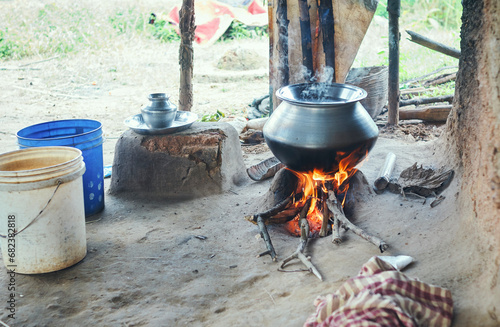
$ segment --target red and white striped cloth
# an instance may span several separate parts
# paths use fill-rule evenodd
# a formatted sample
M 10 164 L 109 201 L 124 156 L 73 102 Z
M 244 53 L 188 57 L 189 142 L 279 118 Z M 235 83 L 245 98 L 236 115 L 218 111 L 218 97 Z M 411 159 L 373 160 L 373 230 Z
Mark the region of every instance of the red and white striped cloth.
M 252 0 L 232 1 L 240 4 L 237 6 L 224 3 L 225 0 L 220 1 L 210 0 L 195 0 L 195 22 L 196 26 L 195 33 L 195 42 L 201 45 L 209 45 L 215 42 L 227 29 L 231 24 L 234 19 L 239 21 L 248 26 L 263 26 L 268 24 L 267 7 L 263 5 L 262 0 Z M 180 5 L 174 7 L 168 14 L 166 19 L 175 26 L 178 31 Z
M 359 275 L 346 281 L 335 293 L 315 299 L 316 312 L 307 319 L 303 327 L 325 327 L 330 326 L 341 327 L 363 327 L 396 326 L 414 327 L 419 326 L 450 326 L 453 312 L 453 303 L 450 290 L 427 284 L 416 279 L 409 278 L 404 274 L 396 270 L 393 266 L 377 257 L 373 257 L 363 266 Z

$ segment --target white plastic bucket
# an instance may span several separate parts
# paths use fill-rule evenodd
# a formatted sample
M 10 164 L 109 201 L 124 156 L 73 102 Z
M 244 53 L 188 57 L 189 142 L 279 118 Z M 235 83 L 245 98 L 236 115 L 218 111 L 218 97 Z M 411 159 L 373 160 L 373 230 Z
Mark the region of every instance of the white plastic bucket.
M 84 201 L 82 176 L 85 171 L 85 164 L 80 150 L 72 147 L 55 146 L 47 147 L 31 148 L 0 154 L 0 245 L 5 266 L 17 273 L 32 274 L 52 272 L 66 268 L 82 260 L 87 253 L 85 226 Z

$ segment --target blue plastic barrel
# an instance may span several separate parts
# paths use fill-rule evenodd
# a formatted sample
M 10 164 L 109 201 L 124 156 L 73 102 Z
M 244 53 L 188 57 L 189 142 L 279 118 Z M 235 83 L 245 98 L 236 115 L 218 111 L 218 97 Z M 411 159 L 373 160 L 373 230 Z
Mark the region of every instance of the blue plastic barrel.
M 87 217 L 99 212 L 104 209 L 104 187 L 103 164 L 103 154 L 102 145 L 104 141 L 102 134 L 102 124 L 96 120 L 78 119 L 53 121 L 37 124 L 24 128 L 17 132 L 18 145 L 21 149 L 31 147 L 54 146 L 66 146 L 78 148 L 82 151 L 84 161 L 86 166 L 86 170 L 83 176 L 84 200 L 85 216 Z

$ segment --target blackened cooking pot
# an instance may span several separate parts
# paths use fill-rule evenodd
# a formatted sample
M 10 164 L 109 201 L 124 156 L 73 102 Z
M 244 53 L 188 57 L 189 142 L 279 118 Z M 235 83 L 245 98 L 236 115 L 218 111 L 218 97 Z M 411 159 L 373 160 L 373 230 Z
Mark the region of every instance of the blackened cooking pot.
M 378 128 L 368 113 L 359 102 L 366 97 L 367 93 L 363 89 L 350 85 L 334 83 L 304 83 L 286 86 L 278 90 L 276 96 L 283 101 L 276 109 L 268 120 L 263 129 L 264 136 L 269 147 L 275 156 L 289 168 L 297 171 L 306 172 L 318 169 L 326 173 L 334 173 L 338 171 L 341 160 L 350 157 L 342 162 L 347 164 L 347 168 L 352 168 L 366 157 L 367 153 L 373 146 L 378 136 Z

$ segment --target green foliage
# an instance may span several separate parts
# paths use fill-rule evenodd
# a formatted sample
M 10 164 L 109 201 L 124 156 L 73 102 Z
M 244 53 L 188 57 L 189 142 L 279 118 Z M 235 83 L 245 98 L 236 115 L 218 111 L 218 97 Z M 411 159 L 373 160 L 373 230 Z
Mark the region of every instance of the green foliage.
M 401 19 L 404 21 L 410 22 L 415 26 L 421 26 L 425 28 L 436 28 L 441 27 L 447 29 L 458 29 L 461 25 L 461 20 L 462 8 L 461 1 L 455 0 L 422 0 L 418 1 L 414 0 L 401 0 Z M 380 0 L 375 14 L 382 17 L 388 18 L 387 7 L 387 0 Z
M 201 117 L 201 122 L 216 122 L 220 120 L 225 117 L 225 114 L 222 112 L 218 110 L 213 114 L 206 114 Z
M 163 42 L 179 41 L 180 37 L 177 33 L 172 24 L 164 20 L 158 19 L 152 24 L 148 25 L 148 30 L 151 35 L 156 38 Z
M 268 29 L 267 25 L 262 27 L 250 27 L 238 21 L 234 20 L 233 21 L 230 26 L 220 38 L 219 41 L 239 40 L 244 39 L 252 39 L 259 38 L 268 37 Z
M 132 31 L 143 30 L 145 22 L 141 14 L 137 13 L 134 9 L 130 9 L 126 11 L 119 11 L 113 16 L 109 18 L 109 22 L 119 35 L 127 33 Z
M 11 58 L 16 51 L 18 46 L 12 41 L 4 39 L 4 32 L 0 30 L 0 59 L 6 59 Z M 5 33 L 9 32 L 7 31 L 9 30 L 5 29 Z
M 387 0 L 382 0 L 380 1 L 379 1 L 375 14 L 375 15 L 380 16 L 386 18 L 388 18 L 387 5 Z

